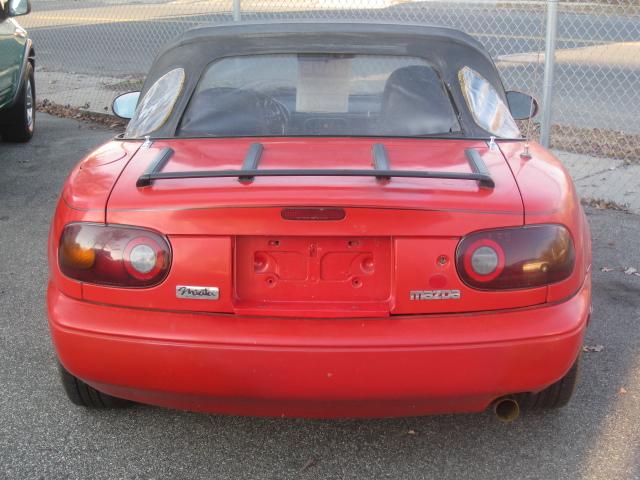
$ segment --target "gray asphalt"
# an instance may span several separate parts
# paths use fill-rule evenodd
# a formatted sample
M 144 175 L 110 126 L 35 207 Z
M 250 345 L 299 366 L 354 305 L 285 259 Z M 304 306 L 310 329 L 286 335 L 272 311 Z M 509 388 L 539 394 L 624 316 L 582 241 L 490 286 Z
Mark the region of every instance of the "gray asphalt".
M 0 399 L 0 479 L 205 478 L 307 479 L 398 478 L 532 478 L 640 478 L 640 277 L 623 273 L 619 268 L 640 267 L 640 217 L 613 211 L 588 210 L 594 238 L 594 315 L 585 343 L 605 346 L 603 351 L 583 354 L 582 380 L 571 404 L 561 411 L 543 414 L 526 414 L 513 424 L 501 424 L 491 413 L 398 419 L 349 421 L 293 420 L 212 416 L 141 406 L 122 411 L 88 411 L 69 404 L 57 380 L 54 354 L 46 325 L 44 292 L 47 274 L 46 235 L 61 184 L 74 163 L 94 147 L 111 137 L 114 132 L 40 114 L 37 133 L 29 145 L 0 144 Z M 619 269 L 602 273 L 602 266 Z

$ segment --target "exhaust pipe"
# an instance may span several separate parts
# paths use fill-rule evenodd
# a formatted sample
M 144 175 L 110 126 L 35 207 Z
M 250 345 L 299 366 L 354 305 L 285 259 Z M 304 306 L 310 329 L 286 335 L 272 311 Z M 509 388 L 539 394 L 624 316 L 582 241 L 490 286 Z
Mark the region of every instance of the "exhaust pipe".
M 518 403 L 515 399 L 511 398 L 503 398 L 496 401 L 493 408 L 495 414 L 502 422 L 508 423 L 514 421 L 519 417 L 520 413 L 520 408 Z

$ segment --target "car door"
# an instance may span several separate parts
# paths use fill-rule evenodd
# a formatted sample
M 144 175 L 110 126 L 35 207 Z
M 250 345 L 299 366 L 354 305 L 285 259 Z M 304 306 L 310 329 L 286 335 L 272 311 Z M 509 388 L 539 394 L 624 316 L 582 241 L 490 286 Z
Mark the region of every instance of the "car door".
M 0 109 L 6 106 L 13 99 L 14 89 L 17 87 L 24 46 L 18 40 L 15 34 L 17 30 L 15 23 L 11 19 L 0 17 Z M 0 7 L 3 2 L 0 0 Z

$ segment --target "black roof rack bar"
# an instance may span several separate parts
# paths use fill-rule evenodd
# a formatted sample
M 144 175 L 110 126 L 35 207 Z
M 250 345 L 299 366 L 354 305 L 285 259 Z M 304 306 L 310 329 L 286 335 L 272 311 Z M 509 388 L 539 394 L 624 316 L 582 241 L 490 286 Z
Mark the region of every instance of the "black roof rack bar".
M 251 144 L 247 152 L 241 167 L 242 171 L 249 170 L 257 170 L 259 163 L 263 150 L 263 145 L 257 142 Z M 253 181 L 253 176 L 244 175 L 240 175 L 238 178 L 239 181 L 245 183 Z
M 390 165 L 388 156 L 387 151 L 384 145 L 379 143 L 373 144 L 373 156 L 374 168 L 377 170 L 390 170 Z M 390 180 L 390 177 L 386 176 L 377 176 L 376 178 L 379 180 Z
M 170 148 L 166 147 L 162 149 L 151 163 L 148 168 L 138 179 L 136 183 L 137 188 L 143 187 L 151 185 L 154 179 L 154 175 L 158 174 L 164 167 L 173 154 L 174 150 Z
M 473 173 L 478 175 L 482 177 L 482 178 L 478 180 L 480 186 L 493 189 L 495 187 L 495 183 L 490 175 L 485 163 L 477 150 L 473 149 L 466 149 L 465 154 Z
M 493 182 L 490 176 L 480 173 L 444 172 L 405 170 L 337 169 L 256 169 L 254 170 L 223 170 L 201 171 L 169 172 L 161 172 L 149 174 L 149 180 L 174 179 L 217 178 L 246 176 L 251 177 L 263 176 L 267 177 L 280 176 L 284 177 L 303 176 L 338 176 L 381 177 L 426 178 L 466 180 L 478 181 L 482 186 L 493 186 Z

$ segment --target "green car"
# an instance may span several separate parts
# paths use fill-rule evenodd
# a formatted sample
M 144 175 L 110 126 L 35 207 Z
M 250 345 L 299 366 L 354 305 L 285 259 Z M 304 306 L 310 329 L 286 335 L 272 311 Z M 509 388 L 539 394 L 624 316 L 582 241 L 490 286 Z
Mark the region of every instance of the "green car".
M 26 142 L 33 136 L 35 119 L 35 95 L 34 68 L 35 54 L 31 39 L 29 39 L 27 33 L 12 17 L 29 14 L 31 7 L 30 0 L 0 0 L 0 134 L 3 140 L 14 142 Z

